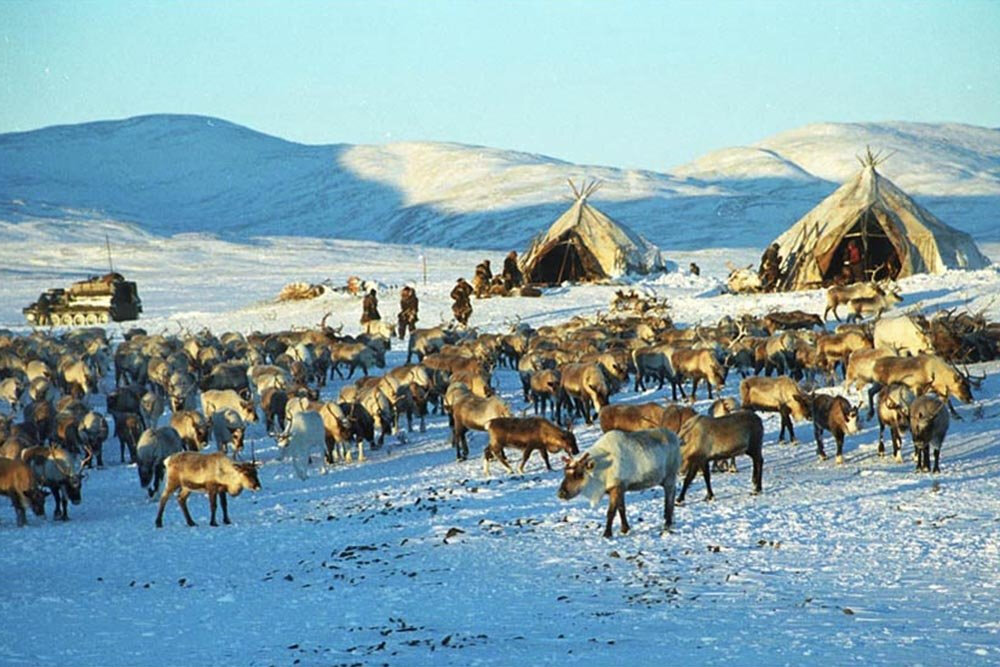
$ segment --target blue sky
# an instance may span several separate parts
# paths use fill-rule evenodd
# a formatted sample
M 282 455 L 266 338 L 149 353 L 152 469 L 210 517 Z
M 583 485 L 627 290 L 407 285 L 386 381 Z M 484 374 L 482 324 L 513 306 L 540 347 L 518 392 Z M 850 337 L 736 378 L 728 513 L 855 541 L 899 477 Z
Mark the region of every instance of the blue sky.
M 403 140 L 445 140 L 538 152 L 576 162 L 664 170 L 717 148 L 750 143 L 784 130 L 819 121 L 946 121 L 1000 127 L 1000 2 L 361 2 L 58 2 L 0 1 L 0 132 L 164 112 L 215 115 L 287 139 L 309 143 L 373 143 Z

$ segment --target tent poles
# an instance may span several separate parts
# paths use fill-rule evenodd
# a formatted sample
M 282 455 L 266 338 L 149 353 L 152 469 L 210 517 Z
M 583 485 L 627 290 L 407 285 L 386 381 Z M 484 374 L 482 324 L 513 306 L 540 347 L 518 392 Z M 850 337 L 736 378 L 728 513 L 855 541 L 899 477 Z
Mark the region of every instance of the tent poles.
M 564 245 L 568 248 L 564 252 L 563 258 L 560 269 L 557 279 L 557 285 L 562 283 L 564 271 L 568 257 L 569 253 L 569 249 L 571 248 L 571 244 L 568 240 Z
M 557 279 L 557 284 L 561 284 L 564 272 L 568 258 L 569 250 L 572 246 L 571 242 L 571 238 L 568 238 L 565 245 L 567 249 L 564 253 L 559 273 Z M 574 226 L 578 226 L 582 218 L 583 204 L 583 199 L 587 194 L 585 186 L 578 195 L 577 206 L 577 214 Z

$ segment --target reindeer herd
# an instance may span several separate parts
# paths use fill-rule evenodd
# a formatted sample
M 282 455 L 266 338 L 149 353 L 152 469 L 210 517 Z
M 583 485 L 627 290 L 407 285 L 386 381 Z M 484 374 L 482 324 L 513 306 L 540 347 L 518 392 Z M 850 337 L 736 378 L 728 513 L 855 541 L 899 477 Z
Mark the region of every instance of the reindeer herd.
M 175 492 L 187 524 L 194 525 L 185 500 L 194 491 L 207 494 L 214 526 L 217 502 L 229 524 L 227 497 L 261 489 L 253 437 L 247 462 L 246 430 L 260 422 L 299 478 L 306 479 L 313 455 L 325 466 L 365 460 L 365 449 L 378 449 L 391 434 L 403 439 L 400 416 L 423 431 L 431 414 L 447 418 L 456 460 L 468 458 L 470 433 L 484 432 L 483 473 L 494 459 L 513 472 L 504 449 L 520 450 L 519 473 L 536 449 L 550 470 L 549 454 L 564 453 L 565 469 L 558 497 L 611 498 L 604 535 L 609 536 L 615 515 L 626 533 L 625 491 L 660 486 L 665 490 L 664 529 L 672 524 L 677 476 L 683 479 L 677 501 L 681 504 L 699 472 L 712 499 L 711 470 L 736 470 L 736 456 L 751 458 L 751 492 L 763 491 L 763 411 L 780 415 L 779 440 L 795 440 L 794 423 L 812 420 L 818 458 L 827 458 L 822 436 L 828 431 L 836 443 L 836 463 L 843 463 L 845 439 L 860 432 L 860 407 L 847 398 L 867 388 L 870 418 L 878 414 L 880 456 L 884 454 L 883 431 L 889 427 L 895 461 L 902 461 L 902 433 L 912 433 L 917 471 L 939 471 L 941 446 L 949 426 L 950 398 L 969 403 L 977 382 L 962 366 L 997 357 L 1000 326 L 970 313 L 941 312 L 930 318 L 912 315 L 859 320 L 893 300 L 880 288 L 868 287 L 873 296 L 846 296 L 830 288 L 828 314 L 843 302 L 851 305 L 857 320 L 828 331 L 823 317 L 799 311 L 724 319 L 711 326 L 676 327 L 660 303 L 635 308 L 533 329 L 520 323 L 506 333 L 484 333 L 444 326 L 415 330 L 409 338 L 404 365 L 385 368 L 391 340 L 380 335 L 346 336 L 322 323 L 316 328 L 284 332 L 149 334 L 136 328 L 113 346 L 102 329 L 78 329 L 59 334 L 36 331 L 22 336 L 0 330 L 0 439 L 0 492 L 11 498 L 21 526 L 29 509 L 42 516 L 48 494 L 55 500 L 54 518 L 68 520 L 68 503 L 79 503 L 86 471 L 104 466 L 103 447 L 112 434 L 119 441 L 119 462 L 135 464 L 140 484 L 152 498 L 163 484 L 155 524 L 161 527 L 166 504 Z M 572 427 L 597 420 L 604 435 L 581 455 Z M 506 400 L 494 389 L 498 372 L 518 375 L 522 391 Z M 664 390 L 670 382 L 670 400 L 638 402 L 613 398 L 624 393 Z M 703 415 L 694 408 L 701 384 L 712 404 Z M 722 396 L 732 373 L 741 376 L 735 395 Z M 338 376 L 343 381 L 335 399 L 328 383 Z

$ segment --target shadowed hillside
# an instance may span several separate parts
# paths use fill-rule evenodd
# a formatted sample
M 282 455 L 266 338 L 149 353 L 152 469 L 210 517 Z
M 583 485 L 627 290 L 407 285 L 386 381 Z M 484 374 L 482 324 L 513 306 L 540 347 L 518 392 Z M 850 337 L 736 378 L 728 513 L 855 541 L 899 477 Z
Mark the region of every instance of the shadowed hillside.
M 1000 130 L 958 125 L 892 124 L 816 124 L 783 133 L 752 146 L 719 150 L 667 173 L 576 165 L 541 155 L 458 144 L 409 142 L 376 146 L 342 144 L 315 146 L 293 143 L 217 119 L 195 116 L 157 115 L 0 135 L 0 223 L 124 221 L 156 236 L 205 231 L 232 240 L 280 234 L 475 248 L 524 247 L 532 236 L 544 230 L 568 204 L 566 179 L 596 178 L 605 181 L 593 203 L 666 249 L 764 245 L 849 177 L 857 166 L 853 156 L 868 144 L 896 153 L 881 170 L 940 218 L 982 241 L 1000 240 Z

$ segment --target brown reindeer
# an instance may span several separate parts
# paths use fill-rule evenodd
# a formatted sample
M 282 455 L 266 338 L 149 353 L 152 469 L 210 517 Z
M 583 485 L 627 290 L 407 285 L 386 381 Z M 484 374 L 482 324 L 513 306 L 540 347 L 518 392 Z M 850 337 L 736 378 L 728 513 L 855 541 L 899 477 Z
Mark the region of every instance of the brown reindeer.
M 838 465 L 844 463 L 843 452 L 844 437 L 848 434 L 856 434 L 860 431 L 859 422 L 858 407 L 853 405 L 846 399 L 842 397 L 823 394 L 814 394 L 812 402 L 812 415 L 817 448 L 817 455 L 821 461 L 827 458 L 822 441 L 822 432 L 828 429 L 835 439 L 837 448 L 836 461 Z
M 710 500 L 714 498 L 710 482 L 710 461 L 729 459 L 744 454 L 753 460 L 753 494 L 761 493 L 763 462 L 762 452 L 763 438 L 763 425 L 761 419 L 750 410 L 739 410 L 731 414 L 720 417 L 697 416 L 689 420 L 681 429 L 679 436 L 682 442 L 681 451 L 683 462 L 681 468 L 684 480 L 677 502 L 683 503 L 687 491 L 696 474 L 701 471 L 706 484 L 707 494 L 705 500 Z
M 465 460 L 468 456 L 467 431 L 472 430 L 485 431 L 490 420 L 500 417 L 510 417 L 510 411 L 507 405 L 498 397 L 494 396 L 487 398 L 476 396 L 462 383 L 454 383 L 448 387 L 445 397 L 445 409 L 450 412 L 452 423 L 452 441 L 458 460 Z
M 261 488 L 256 464 L 234 462 L 223 453 L 202 454 L 195 452 L 180 452 L 165 458 L 166 483 L 161 496 L 155 524 L 157 528 L 161 528 L 165 505 L 170 496 L 179 489 L 178 502 L 189 526 L 196 526 L 187 508 L 187 498 L 192 491 L 201 491 L 208 495 L 211 513 L 210 525 L 217 526 L 216 517 L 217 498 L 221 503 L 224 523 L 231 524 L 228 512 L 227 494 L 236 498 L 245 488 L 255 492 Z
M 743 380 L 740 386 L 741 408 L 772 412 L 778 412 L 781 416 L 781 428 L 779 434 L 779 442 L 784 441 L 784 435 L 787 428 L 792 443 L 796 441 L 792 422 L 792 418 L 801 421 L 808 419 L 810 414 L 810 399 L 799 387 L 795 381 L 787 377 L 752 377 Z
M 952 414 L 957 414 L 948 400 L 953 395 L 966 404 L 972 401 L 971 385 L 980 383 L 982 378 L 973 378 L 960 372 L 945 360 L 935 355 L 920 355 L 913 357 L 885 357 L 876 361 L 873 368 L 873 380 L 882 386 L 900 382 L 909 387 L 917 394 L 923 393 L 928 390 L 935 392 L 947 403 Z
M 713 399 L 713 387 L 720 392 L 726 380 L 726 368 L 722 366 L 716 358 L 714 350 L 708 349 L 680 348 L 673 351 L 671 358 L 671 364 L 678 376 L 692 379 L 692 389 L 688 398 L 693 404 L 695 400 L 698 383 L 704 380 L 708 389 L 708 397 Z
M 45 512 L 44 508 L 46 493 L 39 487 L 36 479 L 30 467 L 21 460 L 15 459 L 0 458 L 0 495 L 4 495 L 11 499 L 17 518 L 17 526 L 22 527 L 27 523 L 26 512 L 29 508 L 38 516 L 44 516 Z
M 902 446 L 902 432 L 908 430 L 910 406 L 915 399 L 915 394 L 910 388 L 900 384 L 893 384 L 881 388 L 878 394 L 878 409 L 879 433 L 878 456 L 883 457 L 885 453 L 884 440 L 884 427 L 889 426 L 893 450 L 893 458 L 898 462 L 902 462 L 901 450 Z
M 496 457 L 510 473 L 514 473 L 504 453 L 504 447 L 511 447 L 522 451 L 518 472 L 523 475 L 526 462 L 534 450 L 539 451 L 548 470 L 552 470 L 548 455 L 563 451 L 570 455 L 575 455 L 579 453 L 575 437 L 571 431 L 562 429 L 545 418 L 537 417 L 500 417 L 490 420 L 486 427 L 490 441 L 484 451 L 484 474 L 490 476 L 489 462 Z

